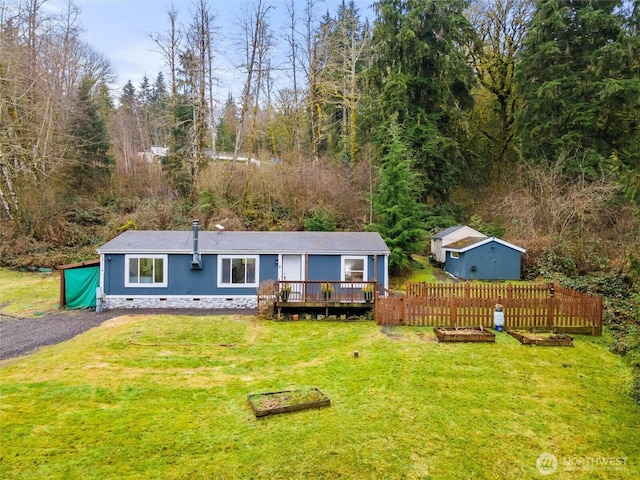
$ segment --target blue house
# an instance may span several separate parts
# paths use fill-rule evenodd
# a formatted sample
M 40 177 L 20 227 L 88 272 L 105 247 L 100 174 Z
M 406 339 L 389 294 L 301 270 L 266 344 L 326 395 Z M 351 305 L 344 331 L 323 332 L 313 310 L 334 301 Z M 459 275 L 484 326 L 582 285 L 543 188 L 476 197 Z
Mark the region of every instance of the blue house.
M 445 264 L 445 271 L 458 278 L 468 280 L 508 280 L 521 278 L 521 255 L 527 250 L 494 237 L 468 237 L 448 244 L 442 248 L 446 255 Z
M 175 308 L 254 308 L 257 304 L 257 288 L 263 281 L 318 281 L 357 282 L 375 281 L 388 288 L 388 248 L 379 234 L 370 232 L 283 232 L 199 231 L 198 222 L 194 222 L 192 231 L 127 231 L 100 247 L 100 283 L 99 292 L 101 308 L 146 307 Z

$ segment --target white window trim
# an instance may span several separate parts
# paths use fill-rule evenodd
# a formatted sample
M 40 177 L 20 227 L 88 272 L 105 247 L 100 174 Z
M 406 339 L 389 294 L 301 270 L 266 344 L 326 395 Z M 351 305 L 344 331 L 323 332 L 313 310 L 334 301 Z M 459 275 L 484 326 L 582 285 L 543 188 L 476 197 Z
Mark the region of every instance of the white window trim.
M 258 287 L 260 259 L 259 255 L 223 255 L 219 254 L 217 258 L 217 288 L 235 288 Z M 223 282 L 222 275 L 222 263 L 223 259 L 255 259 L 255 283 L 233 283 Z
M 368 281 L 368 256 L 341 256 L 341 281 L 346 282 L 345 270 L 346 264 L 345 266 L 347 260 L 363 260 L 363 281 Z
M 166 288 L 168 283 L 168 255 L 137 254 L 125 254 L 125 266 L 124 270 L 125 280 L 125 287 L 130 288 Z M 129 280 L 130 276 L 129 274 L 130 260 L 131 258 L 142 259 L 140 258 L 159 259 L 163 259 L 163 282 L 159 283 L 152 282 L 150 283 L 131 283 Z
M 459 252 L 455 251 L 450 251 L 450 258 L 455 259 L 459 259 Z

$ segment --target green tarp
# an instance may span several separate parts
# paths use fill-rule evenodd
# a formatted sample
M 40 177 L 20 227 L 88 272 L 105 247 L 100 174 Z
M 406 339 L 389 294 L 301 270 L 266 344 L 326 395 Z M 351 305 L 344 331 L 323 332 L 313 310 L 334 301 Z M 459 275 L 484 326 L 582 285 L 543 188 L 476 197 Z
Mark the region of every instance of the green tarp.
M 65 288 L 65 300 L 67 309 L 72 309 L 91 308 L 96 306 L 96 289 L 99 285 L 99 266 L 93 267 L 74 268 L 64 270 Z

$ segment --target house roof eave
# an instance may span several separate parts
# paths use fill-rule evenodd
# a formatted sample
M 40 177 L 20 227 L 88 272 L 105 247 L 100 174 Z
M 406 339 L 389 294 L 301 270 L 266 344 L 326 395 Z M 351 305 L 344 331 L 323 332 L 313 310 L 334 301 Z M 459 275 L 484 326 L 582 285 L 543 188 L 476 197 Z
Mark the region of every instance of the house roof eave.
M 388 255 L 390 251 L 379 234 L 374 232 L 237 232 L 227 231 L 223 233 L 207 231 L 199 231 L 198 251 L 202 254 L 319 254 L 361 255 Z M 138 254 L 142 253 L 165 254 L 190 254 L 193 250 L 193 235 L 191 231 L 133 231 L 125 232 L 97 249 L 99 254 Z
M 443 246 L 442 249 L 446 251 L 453 251 L 461 253 L 477 248 L 488 243 L 495 242 L 517 251 L 521 253 L 526 253 L 526 249 L 515 245 L 498 238 L 494 237 L 489 237 L 484 239 L 480 239 L 476 242 L 467 245 L 463 245 L 459 247 Z

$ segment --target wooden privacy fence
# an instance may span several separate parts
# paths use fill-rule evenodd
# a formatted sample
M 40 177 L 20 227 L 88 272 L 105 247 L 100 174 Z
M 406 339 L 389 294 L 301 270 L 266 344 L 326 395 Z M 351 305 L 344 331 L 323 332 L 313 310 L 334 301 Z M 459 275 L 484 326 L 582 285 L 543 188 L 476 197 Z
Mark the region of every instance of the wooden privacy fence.
M 406 295 L 397 295 L 390 293 L 385 297 L 377 297 L 376 302 L 375 314 L 376 323 L 380 325 L 450 326 L 481 326 L 493 329 L 495 305 L 499 304 L 503 305 L 505 329 L 552 330 L 560 332 L 586 333 L 602 335 L 602 296 L 587 294 L 552 284 L 544 285 L 480 284 L 465 283 L 455 284 L 411 283 L 406 285 Z

